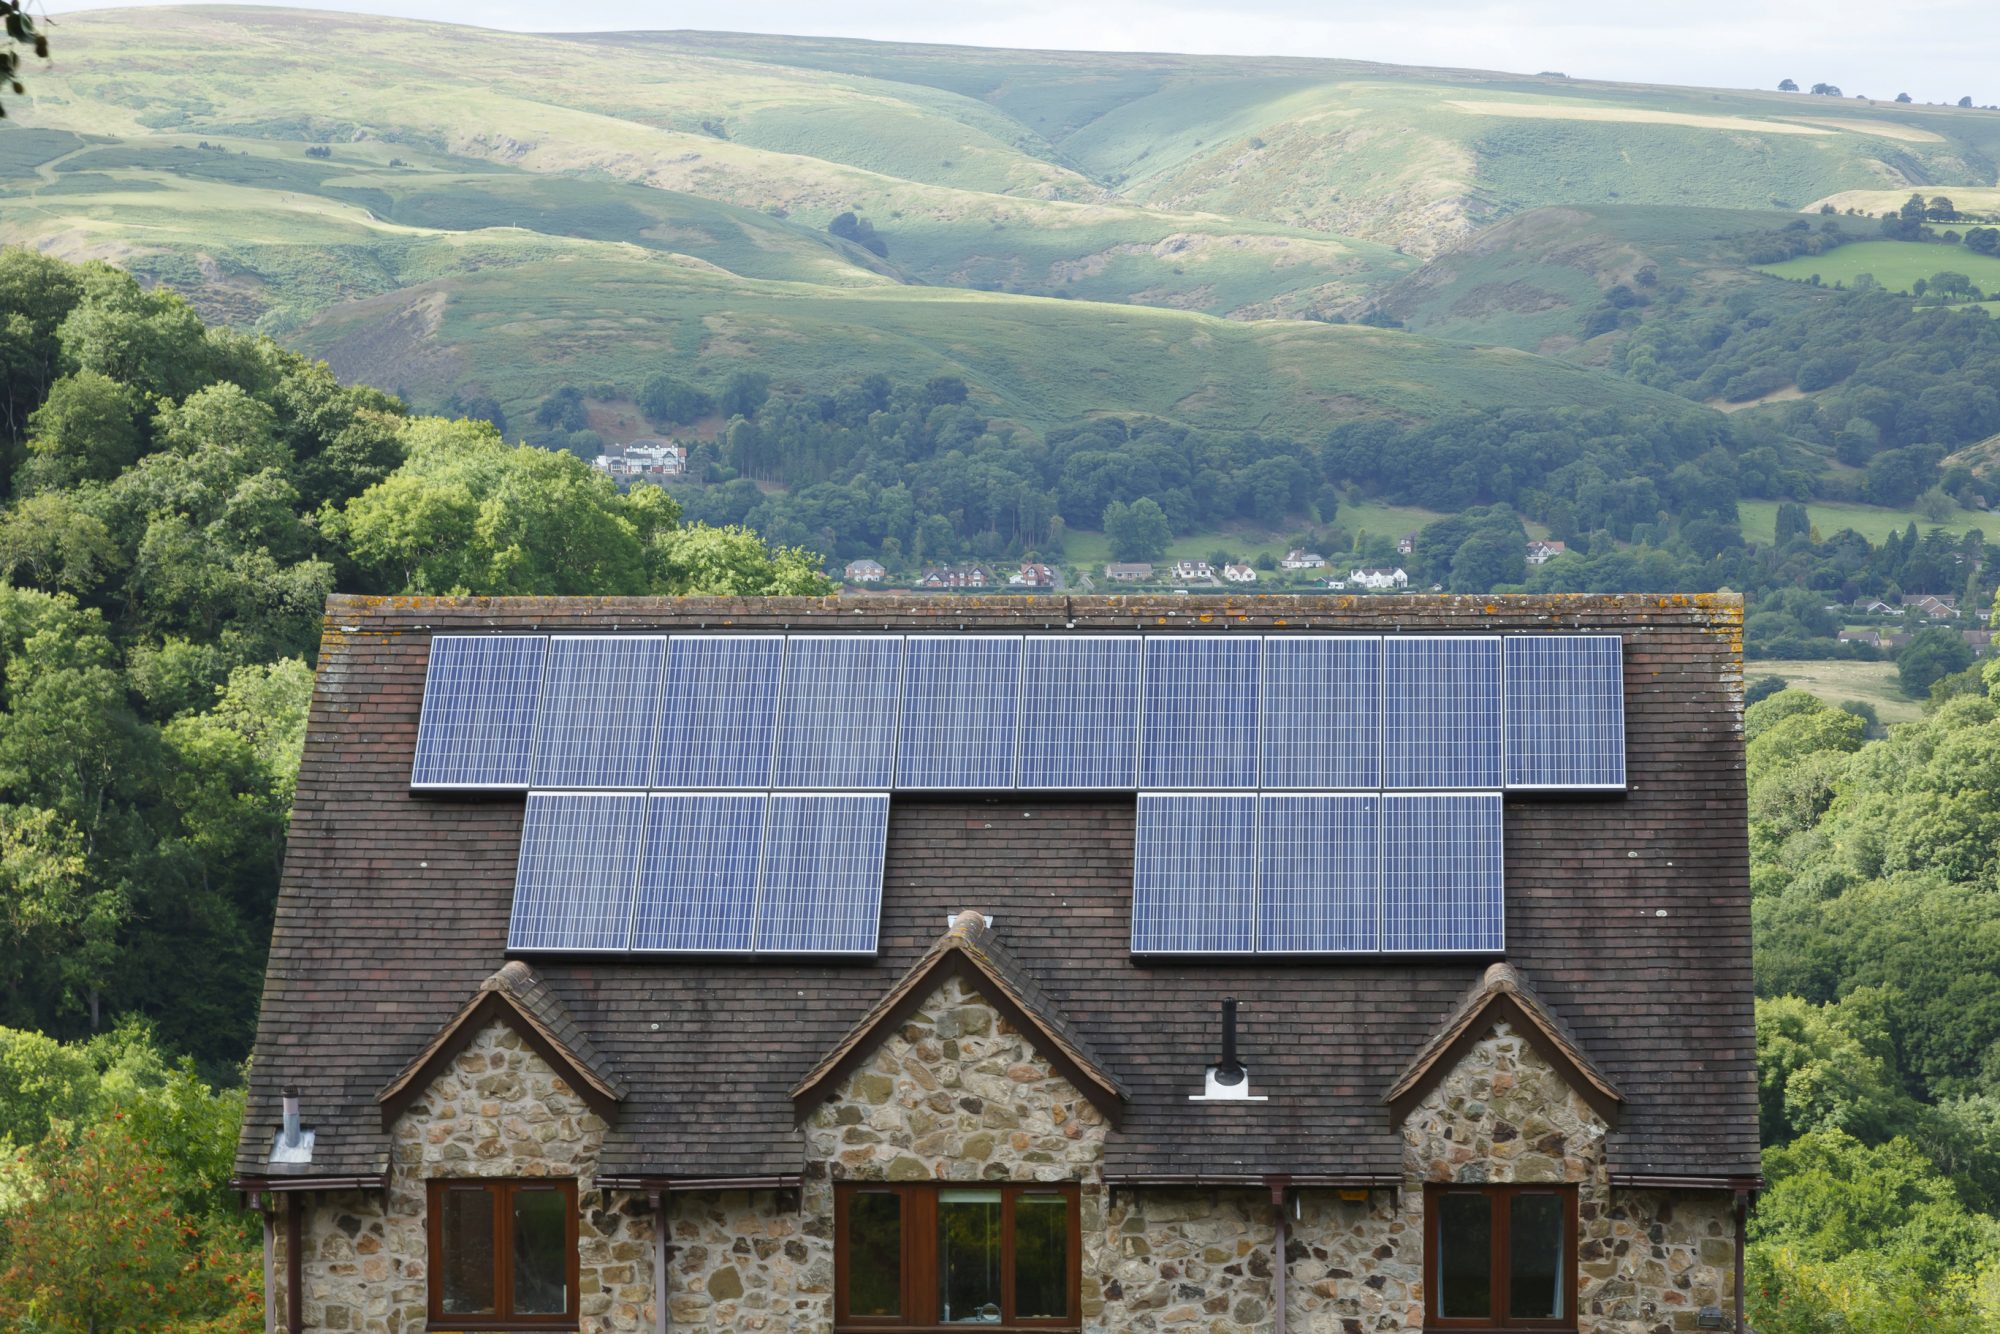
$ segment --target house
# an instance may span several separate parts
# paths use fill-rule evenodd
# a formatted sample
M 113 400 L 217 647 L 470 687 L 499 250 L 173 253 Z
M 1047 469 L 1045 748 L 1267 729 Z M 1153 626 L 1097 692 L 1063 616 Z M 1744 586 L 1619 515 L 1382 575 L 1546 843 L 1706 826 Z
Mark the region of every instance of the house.
M 1537 566 L 1545 564 L 1550 560 L 1566 552 L 1566 542 L 1554 540 L 1530 540 L 1526 545 L 1525 559 L 1527 564 Z
M 1932 620 L 1955 619 L 1961 616 L 1956 597 L 1951 595 L 1932 595 L 1927 594 L 1905 598 L 1903 605 L 1906 611 L 1913 610 Z
M 1150 563 L 1138 562 L 1116 562 L 1105 565 L 1104 571 L 1106 578 L 1110 581 L 1132 583 L 1152 580 L 1154 570 Z
M 1225 581 L 1231 583 L 1246 584 L 1256 582 L 1258 577 L 1255 569 L 1247 563 L 1234 562 L 1224 565 L 1222 576 Z
M 1180 560 L 1173 565 L 1172 578 L 1177 582 L 1214 582 L 1214 573 L 1209 562 L 1197 560 Z
M 1989 655 L 1992 645 L 1993 632 L 1986 630 L 1963 630 L 1961 636 L 1977 657 L 1985 657 Z
M 924 571 L 919 580 L 919 587 L 929 590 L 955 590 L 984 588 L 988 581 L 987 571 L 978 566 L 936 567 Z
M 1882 633 L 1873 629 L 1862 629 L 1858 630 L 1842 629 L 1837 634 L 1837 642 L 1861 644 L 1875 649 L 1881 646 Z
M 1054 587 L 1056 582 L 1053 570 L 1044 563 L 1027 562 L 1021 564 L 1015 574 L 1009 577 L 1010 586 L 1044 589 Z
M 596 471 L 616 479 L 626 480 L 644 478 L 657 479 L 682 476 L 686 470 L 687 451 L 684 447 L 657 439 L 643 439 L 615 447 L 597 456 L 592 465 Z
M 872 559 L 860 559 L 848 563 L 844 570 L 844 579 L 851 583 L 866 583 L 879 582 L 885 578 L 887 573 L 885 567 Z
M 1398 538 L 1397 545 L 1398 554 L 1405 555 L 1413 555 L 1418 534 L 1413 531 L 1405 534 Z
M 1903 609 L 1887 603 L 1879 599 L 1857 599 L 1852 608 L 1857 614 L 1900 616 L 1904 614 Z
M 1407 588 L 1408 576 L 1402 568 L 1367 567 L 1353 570 L 1348 577 L 1348 582 L 1373 591 Z
M 273 1322 L 283 1330 L 562 1329 L 592 1334 L 1034 1327 L 1094 1332 L 1558 1327 L 1585 1334 L 1742 1327 L 1733 1279 L 1759 1169 L 1737 599 L 1618 596 L 1264 600 L 1077 596 L 1057 618 L 1032 599 L 335 599 L 329 602 L 232 1185 L 265 1214 Z M 665 681 L 635 712 L 575 683 Z M 1386 729 L 1388 770 L 1356 766 L 1355 720 Z M 1298 877 L 1258 882 L 1258 848 L 1276 838 Z M 1507 655 L 1504 636 L 1553 636 L 1561 653 Z M 1254 745 L 1259 717 L 1287 718 L 1286 746 Z M 1251 694 L 1227 710 L 1202 682 L 1228 680 Z
M 1301 549 L 1291 549 L 1279 562 L 1281 570 L 1300 570 L 1325 568 L 1327 563 L 1323 555 Z

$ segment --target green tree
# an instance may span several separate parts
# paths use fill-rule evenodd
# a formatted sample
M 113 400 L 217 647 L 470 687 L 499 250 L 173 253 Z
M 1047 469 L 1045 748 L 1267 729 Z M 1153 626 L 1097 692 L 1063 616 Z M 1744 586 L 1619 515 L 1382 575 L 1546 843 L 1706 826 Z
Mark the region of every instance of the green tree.
M 1899 683 L 1905 692 L 1915 698 L 1925 698 L 1933 683 L 1942 677 L 1965 670 L 1972 662 L 1972 651 L 1958 631 L 1941 626 L 1931 626 L 1919 631 L 1898 651 L 1896 659 Z
M 641 388 L 637 401 L 642 412 L 656 425 L 669 426 L 689 423 L 714 411 L 714 404 L 708 395 L 665 373 L 650 376 Z
M 1129 504 L 1114 500 L 1103 512 L 1102 525 L 1115 561 L 1150 562 L 1163 558 L 1171 540 L 1171 528 L 1164 512 L 1158 503 L 1149 497 L 1142 497 Z
M 770 397 L 771 376 L 763 372 L 746 370 L 734 372 L 717 400 L 717 406 L 724 417 L 752 418 Z
M 98 371 L 83 370 L 61 378 L 50 386 L 48 397 L 29 419 L 28 449 L 44 466 L 45 484 L 70 485 L 83 479 L 109 480 L 136 461 L 144 445 L 141 395 Z

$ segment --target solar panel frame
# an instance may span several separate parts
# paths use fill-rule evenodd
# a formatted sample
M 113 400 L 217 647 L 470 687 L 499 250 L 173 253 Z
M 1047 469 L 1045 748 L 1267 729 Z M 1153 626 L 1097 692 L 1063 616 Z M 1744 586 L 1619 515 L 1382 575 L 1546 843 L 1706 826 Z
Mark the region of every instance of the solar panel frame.
M 1503 641 L 1505 786 L 1511 790 L 1626 791 L 1627 785 L 1622 636 L 1577 634 L 1510 636 Z
M 668 639 L 665 635 L 629 636 L 550 636 L 536 729 L 530 785 L 537 790 L 570 789 L 644 790 L 650 780 L 657 740 Z
M 846 789 L 884 791 L 893 786 L 901 709 L 904 636 L 872 634 L 868 635 L 792 635 L 788 639 L 771 778 L 772 788 L 809 790 Z M 858 661 L 869 671 L 841 674 L 841 665 Z
M 1382 920 L 1382 796 L 1372 792 L 1263 793 L 1258 802 L 1258 903 L 1257 952 L 1272 954 L 1370 954 L 1380 952 Z
M 1140 791 L 1135 826 L 1131 951 L 1136 954 L 1248 955 L 1256 951 L 1258 798 L 1254 791 Z
M 536 791 L 527 796 L 507 942 L 509 952 L 625 953 L 629 947 L 634 897 L 646 814 L 646 794 L 634 792 Z
M 1137 780 L 1145 640 L 1137 635 L 1024 635 L 1016 786 L 1023 789 L 1059 791 L 1134 790 Z
M 1010 789 L 1015 786 L 1022 692 L 1022 637 L 1017 635 L 909 635 L 904 642 L 901 718 L 897 733 L 896 789 L 905 790 L 975 790 Z
M 1411 636 L 1385 637 L 1383 665 L 1382 787 L 1389 789 L 1498 790 L 1502 785 L 1502 718 L 1501 644 L 1498 636 Z
M 651 770 L 650 787 L 688 789 L 752 789 L 770 787 L 787 641 L 783 635 L 670 635 L 663 678 L 661 714 Z
M 1198 636 L 1148 636 L 1146 640 L 1139 747 L 1138 785 L 1142 789 L 1255 789 L 1258 779 L 1258 733 L 1262 637 Z M 1203 710 L 1202 699 L 1213 699 L 1219 707 Z
M 435 635 L 431 640 L 410 781 L 412 791 L 524 791 L 530 784 L 533 743 L 540 699 L 547 635 Z
M 1264 637 L 1259 698 L 1259 785 L 1266 789 L 1319 790 L 1368 790 L 1382 787 L 1382 739 L 1383 641 L 1381 636 L 1284 635 Z M 1341 707 L 1324 708 L 1322 699 Z
M 763 954 L 874 955 L 878 950 L 889 801 L 888 793 L 831 792 L 775 792 L 771 794 L 760 869 L 755 951 Z
M 1386 794 L 1383 809 L 1383 919 L 1381 939 L 1383 952 L 1413 954 L 1495 954 L 1505 950 L 1504 810 L 1499 792 Z
M 634 953 L 710 954 L 751 952 L 754 942 L 760 866 L 769 795 L 763 791 L 650 793 L 646 801 L 645 836 L 636 876 L 630 947 Z

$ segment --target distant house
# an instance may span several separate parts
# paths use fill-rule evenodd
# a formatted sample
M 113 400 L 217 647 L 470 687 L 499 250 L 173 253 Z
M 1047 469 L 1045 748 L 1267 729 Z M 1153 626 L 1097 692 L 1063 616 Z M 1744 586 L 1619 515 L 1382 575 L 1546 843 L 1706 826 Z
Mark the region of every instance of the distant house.
M 1281 569 L 1288 570 L 1323 569 L 1328 564 L 1322 555 L 1300 549 L 1292 549 L 1280 562 Z
M 1844 629 L 1837 634 L 1837 642 L 1861 644 L 1871 648 L 1879 648 L 1881 644 L 1881 632 L 1873 629 L 1850 630 Z
M 1055 583 L 1054 571 L 1044 563 L 1024 562 L 1008 580 L 1010 586 L 1033 588 L 1052 588 Z
M 1962 637 L 1978 658 L 1988 656 L 1992 648 L 1993 632 L 1986 630 L 1966 630 L 1961 632 Z
M 643 439 L 612 447 L 593 461 L 593 470 L 616 479 L 677 477 L 685 474 L 687 453 L 685 447 L 656 439 Z
M 1547 540 L 1530 540 L 1526 545 L 1526 562 L 1530 565 L 1539 566 L 1566 552 L 1566 545 L 1563 541 Z
M 1908 632 L 1890 632 L 1886 631 L 1879 634 L 1878 645 L 1881 649 L 1888 650 L 1900 649 L 1910 643 L 1913 636 Z
M 979 566 L 959 567 L 934 567 L 923 572 L 918 584 L 921 588 L 934 590 L 955 590 L 984 588 L 988 582 L 987 572 Z
M 1414 553 L 1415 544 L 1418 536 L 1416 532 L 1410 532 L 1403 535 L 1398 539 L 1397 546 L 1398 554 L 1409 555 Z
M 1222 574 L 1223 579 L 1228 582 L 1246 584 L 1256 582 L 1258 576 L 1254 568 L 1244 563 L 1231 563 L 1224 566 Z
M 1865 599 L 1857 599 L 1852 608 L 1857 614 L 1870 614 L 1899 616 L 1903 614 L 1903 610 L 1879 599 Z
M 1906 598 L 1903 605 L 1906 610 L 1914 610 L 1931 619 L 1955 619 L 1961 616 L 1956 597 L 1949 595 L 1920 595 L 1913 598 Z
M 1195 560 L 1180 560 L 1173 565 L 1172 577 L 1179 582 L 1207 581 L 1212 583 L 1214 576 L 1212 568 L 1208 562 Z
M 1153 577 L 1154 569 L 1150 563 L 1140 562 L 1116 562 L 1105 565 L 1104 570 L 1106 578 L 1116 582 L 1134 583 L 1147 581 Z
M 1348 577 L 1348 582 L 1375 591 L 1406 588 L 1408 584 L 1408 576 L 1402 568 L 1367 567 L 1353 570 Z
M 845 566 L 844 577 L 847 582 L 858 583 L 880 582 L 886 575 L 886 568 L 874 560 L 862 559 L 850 562 Z

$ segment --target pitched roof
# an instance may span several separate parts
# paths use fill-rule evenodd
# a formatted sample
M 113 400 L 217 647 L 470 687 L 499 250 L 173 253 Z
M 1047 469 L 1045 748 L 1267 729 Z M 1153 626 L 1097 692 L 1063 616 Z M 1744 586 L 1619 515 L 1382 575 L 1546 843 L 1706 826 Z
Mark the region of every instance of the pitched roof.
M 318 1174 L 380 1176 L 391 1154 L 376 1098 L 504 963 L 523 811 L 521 797 L 413 795 L 408 785 L 431 636 L 437 633 L 1023 632 L 1061 634 L 1606 632 L 1625 636 L 1628 793 L 1558 801 L 1510 796 L 1505 803 L 1507 960 L 1527 975 L 1625 1097 L 1606 1151 L 1614 1172 L 1692 1177 L 1756 1174 L 1758 1154 L 1737 599 L 1646 595 L 1286 597 L 1224 594 L 989 601 L 903 595 L 817 599 L 332 599 L 328 608 L 263 997 L 238 1173 L 263 1176 L 282 1086 L 299 1086 Z M 1489 960 L 1379 956 L 1343 959 L 1135 960 L 1129 946 L 1136 803 L 1131 793 L 896 794 L 890 805 L 878 954 L 870 960 L 537 957 L 533 971 L 629 1087 L 603 1145 L 601 1175 L 716 1179 L 797 1174 L 803 1166 L 791 1090 L 935 944 L 947 915 L 973 902 L 996 918 L 1007 948 L 1128 1092 L 1122 1123 L 1106 1140 L 1105 1175 L 1122 1180 L 1269 1174 L 1400 1177 L 1403 1142 L 1384 1117 L 1380 1095 L 1459 1006 Z M 1213 1053 L 1213 1014 L 1223 996 L 1238 997 L 1241 1050 L 1268 1104 L 1190 1104 Z
M 1504 961 L 1491 964 L 1456 1009 L 1423 1046 L 1382 1098 L 1390 1109 L 1392 1124 L 1399 1124 L 1423 1098 L 1496 1023 L 1505 1022 L 1528 1041 L 1610 1125 L 1616 1126 L 1622 1097 L 1614 1084 L 1602 1073 L 1561 1019 L 1542 1002 L 1519 971 Z
M 492 974 L 378 1095 L 385 1128 L 484 1027 L 497 1020 L 515 1029 L 600 1114 L 611 1120 L 617 1106 L 627 1095 L 627 1086 L 610 1063 L 528 964 L 514 959 Z
M 950 927 L 790 1091 L 802 1114 L 832 1094 L 846 1074 L 869 1055 L 947 979 L 956 975 L 996 1006 L 1007 1020 L 1078 1090 L 1116 1125 L 1128 1091 L 1092 1050 L 1057 1003 L 999 942 L 986 916 L 966 910 L 954 916 Z

